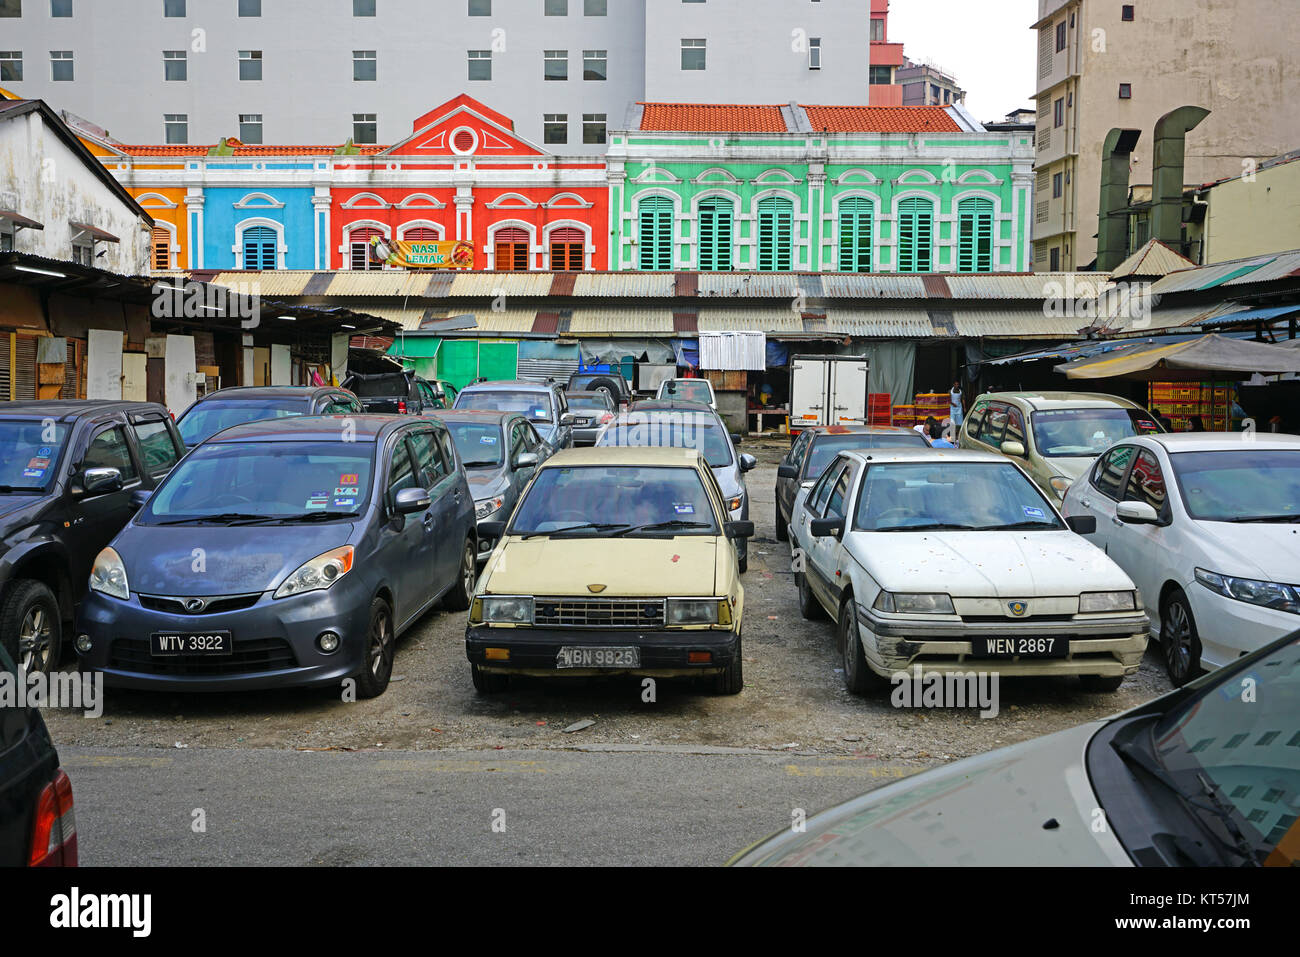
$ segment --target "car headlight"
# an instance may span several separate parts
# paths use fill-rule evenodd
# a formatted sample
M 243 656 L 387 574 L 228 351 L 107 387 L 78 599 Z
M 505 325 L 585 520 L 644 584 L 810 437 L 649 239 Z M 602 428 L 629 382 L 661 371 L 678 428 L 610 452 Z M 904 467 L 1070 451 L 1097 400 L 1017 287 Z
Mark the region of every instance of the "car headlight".
M 1079 600 L 1079 614 L 1085 614 L 1136 610 L 1138 606 L 1135 591 L 1114 591 L 1105 592 L 1081 593 Z
M 481 521 L 500 509 L 504 504 L 504 498 L 499 496 L 493 498 L 475 501 L 475 514 L 476 520 Z
M 505 597 L 483 596 L 475 600 L 475 607 L 471 616 L 473 620 L 490 623 L 531 624 L 533 617 L 534 599 L 530 597 Z
M 728 511 L 733 512 L 740 509 L 744 501 L 744 495 L 743 493 L 729 499 L 727 505 Z
M 956 614 L 950 595 L 941 593 L 919 594 L 892 593 L 882 590 L 872 607 L 888 613 L 949 615 Z
M 726 599 L 709 599 L 669 599 L 666 604 L 666 623 L 670 626 L 677 626 L 707 624 L 731 624 L 730 607 Z
M 1065 476 L 1051 476 L 1048 481 L 1052 489 L 1059 495 L 1064 495 L 1073 484 L 1073 480 Z
M 1199 583 L 1222 596 L 1269 608 L 1300 614 L 1300 586 L 1240 578 L 1217 574 L 1201 568 L 1195 568 L 1195 578 Z
M 347 545 L 326 552 L 310 560 L 291 573 L 272 596 L 277 599 L 316 590 L 327 589 L 349 572 L 353 564 L 354 550 L 353 546 Z
M 112 547 L 105 547 L 98 554 L 92 566 L 89 581 L 89 589 L 124 600 L 129 600 L 129 588 L 125 566 L 119 554 Z

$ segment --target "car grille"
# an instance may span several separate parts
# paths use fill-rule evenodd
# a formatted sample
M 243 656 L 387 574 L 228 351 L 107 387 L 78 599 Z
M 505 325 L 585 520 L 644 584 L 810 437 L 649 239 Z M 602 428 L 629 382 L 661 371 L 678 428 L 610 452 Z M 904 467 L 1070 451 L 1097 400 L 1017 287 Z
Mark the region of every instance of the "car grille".
M 250 607 L 260 599 L 262 592 L 250 594 L 201 598 L 204 603 L 203 607 L 192 610 L 186 608 L 185 603 L 192 600 L 191 596 L 179 597 L 143 595 L 137 595 L 142 607 L 174 614 L 211 614 L 234 611 Z
M 114 641 L 110 650 L 109 667 L 133 672 L 169 676 L 217 676 L 277 671 L 297 667 L 296 657 L 287 642 L 278 638 L 250 639 L 235 642 L 233 652 L 230 656 L 188 655 L 156 657 L 151 654 L 149 640 L 120 638 Z
M 1048 615 L 1028 615 L 1018 618 L 999 615 L 968 615 L 962 616 L 962 620 L 967 623 L 999 623 L 1013 626 L 1029 624 L 1037 624 L 1051 622 L 1065 622 L 1073 620 L 1074 616 L 1069 614 L 1050 614 Z
M 537 598 L 534 605 L 534 625 L 544 627 L 637 628 L 661 628 L 665 621 L 665 601 L 661 599 L 641 599 L 605 600 L 574 598 Z

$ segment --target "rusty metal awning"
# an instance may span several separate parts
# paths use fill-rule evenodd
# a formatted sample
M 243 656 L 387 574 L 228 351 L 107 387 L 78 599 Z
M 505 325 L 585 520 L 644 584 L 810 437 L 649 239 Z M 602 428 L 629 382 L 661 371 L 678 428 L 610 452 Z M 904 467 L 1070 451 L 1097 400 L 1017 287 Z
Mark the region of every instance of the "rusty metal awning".
M 78 222 L 70 222 L 69 225 L 75 229 L 81 230 L 91 235 L 96 241 L 100 241 L 114 243 L 120 243 L 120 238 L 106 231 L 92 225 Z
M 28 228 L 40 230 L 44 230 L 45 226 L 41 223 L 10 210 L 0 209 L 0 220 L 5 220 L 14 224 L 15 228 Z

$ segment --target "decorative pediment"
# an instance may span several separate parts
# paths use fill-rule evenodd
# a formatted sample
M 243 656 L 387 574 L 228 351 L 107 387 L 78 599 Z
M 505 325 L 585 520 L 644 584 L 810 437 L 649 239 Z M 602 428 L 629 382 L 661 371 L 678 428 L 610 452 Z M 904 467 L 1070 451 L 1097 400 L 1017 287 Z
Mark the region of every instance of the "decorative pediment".
M 255 192 L 246 195 L 238 202 L 234 204 L 234 208 L 247 209 L 279 209 L 284 208 L 285 204 L 262 192 Z
M 544 150 L 515 133 L 510 119 L 463 94 L 419 118 L 410 137 L 384 151 L 381 156 L 445 157 L 546 156 Z

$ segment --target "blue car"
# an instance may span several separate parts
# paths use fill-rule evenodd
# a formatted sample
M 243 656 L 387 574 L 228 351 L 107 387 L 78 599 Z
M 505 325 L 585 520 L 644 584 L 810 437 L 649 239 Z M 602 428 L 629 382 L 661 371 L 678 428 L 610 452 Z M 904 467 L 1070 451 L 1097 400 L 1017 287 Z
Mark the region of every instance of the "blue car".
M 106 686 L 212 691 L 337 684 L 354 677 L 358 697 L 381 695 L 390 681 L 396 638 L 439 599 L 452 609 L 467 610 L 474 589 L 477 546 L 474 501 L 447 427 L 435 419 L 376 415 L 287 417 L 239 425 L 222 431 L 191 451 L 151 495 L 140 494 L 141 510 L 96 558 L 77 625 L 75 645 L 83 670 L 103 671 Z

